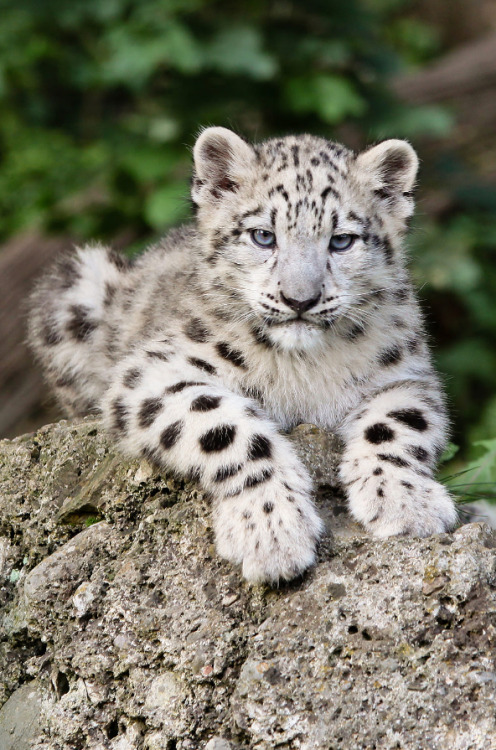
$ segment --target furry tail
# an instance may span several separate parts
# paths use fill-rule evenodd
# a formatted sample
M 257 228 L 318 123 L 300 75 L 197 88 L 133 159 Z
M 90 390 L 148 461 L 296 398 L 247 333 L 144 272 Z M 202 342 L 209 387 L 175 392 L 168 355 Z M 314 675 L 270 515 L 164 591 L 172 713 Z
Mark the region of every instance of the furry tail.
M 29 333 L 28 340 L 43 368 L 45 377 L 54 390 L 59 401 L 69 414 L 76 415 L 98 412 L 101 398 L 109 384 L 109 375 L 113 363 L 108 345 L 109 336 L 108 313 L 129 271 L 130 263 L 126 258 L 102 246 L 95 245 L 80 249 L 61 257 L 51 270 L 38 284 L 30 298 Z

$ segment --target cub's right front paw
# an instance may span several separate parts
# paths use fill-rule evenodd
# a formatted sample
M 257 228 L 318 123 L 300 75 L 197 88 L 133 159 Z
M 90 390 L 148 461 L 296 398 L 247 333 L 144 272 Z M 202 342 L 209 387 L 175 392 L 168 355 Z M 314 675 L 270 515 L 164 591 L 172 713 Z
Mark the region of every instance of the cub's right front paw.
M 308 493 L 292 487 L 290 483 L 273 480 L 258 487 L 244 489 L 239 495 L 219 501 L 214 511 L 214 521 L 217 548 L 220 555 L 234 563 L 242 563 L 243 576 L 250 582 L 276 582 L 281 579 L 289 580 L 299 575 L 314 563 L 316 544 L 323 530 L 323 524 Z

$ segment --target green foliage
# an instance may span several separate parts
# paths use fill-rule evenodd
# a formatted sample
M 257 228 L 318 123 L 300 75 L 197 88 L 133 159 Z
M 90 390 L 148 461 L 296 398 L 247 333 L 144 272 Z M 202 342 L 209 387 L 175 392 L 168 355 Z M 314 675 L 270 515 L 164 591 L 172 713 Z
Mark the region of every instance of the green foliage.
M 445 477 L 443 481 L 450 490 L 457 498 L 459 502 L 472 502 L 481 498 L 496 503 L 496 439 L 475 441 L 473 448 L 474 459 L 468 462 L 463 469 Z
M 280 133 L 306 131 L 341 140 L 357 148 L 379 137 L 408 137 L 420 148 L 423 158 L 422 185 L 445 196 L 449 208 L 433 219 L 421 210 L 411 239 L 415 273 L 430 312 L 429 320 L 455 415 L 455 438 L 463 460 L 471 459 L 470 442 L 496 436 L 496 262 L 496 188 L 479 183 L 442 143 L 455 123 L 452 112 L 436 106 L 410 107 L 394 98 L 387 85 L 392 75 L 424 65 L 439 53 L 438 33 L 409 15 L 413 0 L 285 0 L 275 3 L 265 0 L 105 0 L 0 0 L 0 240 L 33 224 L 46 231 L 68 232 L 80 240 L 128 235 L 136 237 L 135 250 L 149 237 L 188 217 L 189 150 L 201 126 L 216 124 L 234 128 L 255 140 Z M 434 153 L 422 154 L 422 137 L 438 138 Z
M 496 296 L 496 198 L 491 206 L 491 196 L 484 193 L 489 205 L 481 204 L 479 187 L 464 197 L 463 203 L 457 197 L 457 183 L 466 183 L 467 175 L 463 169 L 450 174 L 450 185 L 454 189 L 453 206 L 446 216 L 435 222 L 424 217 L 417 221 L 411 240 L 415 277 L 429 312 L 428 320 L 436 345 L 435 351 L 439 369 L 444 373 L 454 418 L 454 439 L 462 448 L 464 457 L 473 458 L 478 452 L 470 447 L 477 440 L 489 439 L 496 435 Z
M 429 35 L 417 22 L 395 19 L 394 12 L 405 3 L 379 3 L 362 0 L 308 0 L 304 5 L 293 0 L 281 3 L 248 0 L 232 3 L 222 0 L 43 0 L 4 0 L 0 30 L 0 161 L 0 238 L 35 223 L 46 229 L 110 237 L 128 227 L 137 235 L 161 230 L 188 215 L 184 198 L 189 166 L 188 150 L 200 125 L 217 124 L 232 126 L 256 139 L 276 132 L 308 130 L 333 137 L 345 121 L 364 134 L 392 133 L 396 136 L 445 131 L 450 122 L 437 110 L 418 108 L 410 113 L 385 93 L 388 76 L 402 68 L 405 60 L 423 56 Z
M 363 115 L 367 108 L 365 99 L 359 94 L 354 84 L 342 75 L 320 74 L 314 74 L 300 77 L 295 77 L 289 80 L 286 89 L 288 103 L 296 113 L 315 113 L 322 121 L 331 125 L 338 123 L 348 116 L 358 116 Z
M 469 462 L 466 471 L 471 471 L 470 482 L 477 483 L 491 484 L 493 487 L 496 486 L 496 439 L 477 441 L 473 444 L 479 454 L 473 461 Z
M 446 448 L 441 456 L 438 463 L 442 466 L 443 464 L 448 462 L 452 460 L 459 450 L 459 446 L 451 442 L 449 442 Z

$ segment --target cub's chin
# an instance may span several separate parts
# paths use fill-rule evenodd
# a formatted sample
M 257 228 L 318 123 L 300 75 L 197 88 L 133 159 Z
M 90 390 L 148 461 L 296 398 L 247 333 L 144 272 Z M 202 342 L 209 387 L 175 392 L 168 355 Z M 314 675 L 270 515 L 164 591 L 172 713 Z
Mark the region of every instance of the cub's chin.
M 307 351 L 319 346 L 322 342 L 324 337 L 324 330 L 305 320 L 292 320 L 287 322 L 278 324 L 267 329 L 266 334 L 276 348 L 287 351 Z

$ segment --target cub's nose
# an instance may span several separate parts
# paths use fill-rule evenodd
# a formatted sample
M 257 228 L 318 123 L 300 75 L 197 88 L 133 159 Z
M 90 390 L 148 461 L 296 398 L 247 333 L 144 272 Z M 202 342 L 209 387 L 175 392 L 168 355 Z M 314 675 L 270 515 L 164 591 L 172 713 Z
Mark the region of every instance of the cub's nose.
M 319 300 L 321 295 L 320 293 L 316 296 L 310 299 L 302 300 L 298 300 L 291 298 L 287 298 L 281 291 L 281 297 L 284 303 L 289 307 L 299 313 L 303 313 L 311 308 L 316 305 Z

